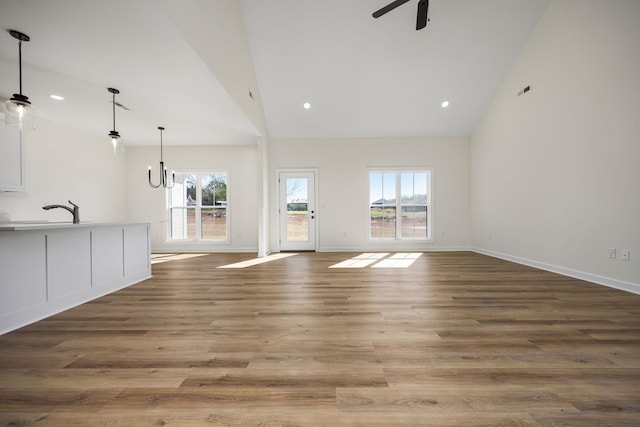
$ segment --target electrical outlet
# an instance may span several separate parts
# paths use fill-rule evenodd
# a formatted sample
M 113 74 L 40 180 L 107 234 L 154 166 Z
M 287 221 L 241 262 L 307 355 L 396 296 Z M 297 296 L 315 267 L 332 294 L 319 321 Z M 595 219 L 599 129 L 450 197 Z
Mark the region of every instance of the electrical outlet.
M 615 259 L 616 257 L 616 248 L 609 248 L 608 251 L 608 258 Z
M 630 259 L 630 251 L 625 249 L 624 248 L 621 252 L 621 259 L 625 261 L 629 261 Z

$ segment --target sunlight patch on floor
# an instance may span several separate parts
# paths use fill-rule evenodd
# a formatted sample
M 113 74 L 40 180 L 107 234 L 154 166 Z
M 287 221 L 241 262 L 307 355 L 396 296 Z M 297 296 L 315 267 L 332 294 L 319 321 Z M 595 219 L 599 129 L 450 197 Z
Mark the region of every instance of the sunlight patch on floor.
M 364 253 L 331 266 L 328 268 L 364 268 L 370 266 L 373 268 L 407 268 L 415 262 L 423 253 L 394 253 L 391 257 L 385 258 L 391 253 Z
M 334 265 L 333 265 L 328 268 L 363 268 L 368 266 L 390 254 L 388 253 L 364 253 L 357 256 Z
M 282 259 L 297 255 L 297 253 L 279 253 L 277 254 L 269 255 L 265 257 L 253 259 L 236 263 L 216 267 L 222 269 L 233 269 L 244 268 L 265 263 Z
M 179 254 L 165 253 L 157 253 L 151 255 L 151 264 L 155 264 L 167 262 L 187 259 L 204 256 L 209 254 L 203 253 L 183 253 Z
M 396 253 L 390 257 L 383 260 L 376 264 L 371 267 L 373 268 L 407 268 L 413 264 L 423 253 Z

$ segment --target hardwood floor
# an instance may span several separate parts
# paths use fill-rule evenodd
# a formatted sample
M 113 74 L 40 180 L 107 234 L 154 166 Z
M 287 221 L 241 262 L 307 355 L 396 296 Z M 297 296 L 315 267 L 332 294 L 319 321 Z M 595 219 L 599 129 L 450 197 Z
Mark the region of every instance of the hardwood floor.
M 329 268 L 358 254 L 303 253 L 242 269 L 217 267 L 252 258 L 246 254 L 213 254 L 153 265 L 154 278 L 0 337 L 0 425 L 75 426 L 247 426 L 640 426 L 640 296 L 471 253 L 425 253 L 408 268 Z

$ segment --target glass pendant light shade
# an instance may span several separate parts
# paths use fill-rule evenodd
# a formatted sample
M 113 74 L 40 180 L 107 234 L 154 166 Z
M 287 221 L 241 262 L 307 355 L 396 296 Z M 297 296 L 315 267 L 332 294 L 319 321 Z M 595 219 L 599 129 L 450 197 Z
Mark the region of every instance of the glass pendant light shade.
M 123 142 L 119 140 L 119 136 L 117 137 L 112 137 L 111 142 L 111 143 L 113 150 L 113 154 L 118 155 L 124 155 L 126 150 L 126 146 Z
M 116 131 L 110 131 L 108 136 L 111 138 L 111 142 L 114 153 L 115 154 L 119 154 L 119 147 L 125 145 L 120 143 L 119 142 L 120 134 Z
M 35 129 L 35 115 L 33 107 L 28 97 L 22 93 L 22 43 L 30 41 L 30 37 L 24 33 L 14 30 L 8 30 L 11 36 L 18 40 L 19 54 L 19 93 L 14 95 L 9 100 L 5 102 L 5 124 L 9 126 L 17 127 L 21 130 L 31 130 Z
M 35 112 L 33 107 L 29 102 L 15 101 L 16 95 L 5 103 L 5 124 L 9 126 L 16 127 L 22 130 L 35 130 Z

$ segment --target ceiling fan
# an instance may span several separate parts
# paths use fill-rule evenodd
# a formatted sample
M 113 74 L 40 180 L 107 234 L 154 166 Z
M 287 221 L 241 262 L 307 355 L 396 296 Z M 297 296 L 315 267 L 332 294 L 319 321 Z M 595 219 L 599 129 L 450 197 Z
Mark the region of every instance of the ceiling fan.
M 428 16 L 429 0 L 419 0 L 417 10 L 416 31 L 426 27 L 428 20 L 429 22 Z M 378 18 L 389 12 L 410 0 L 396 0 L 377 10 L 371 15 L 375 18 Z

